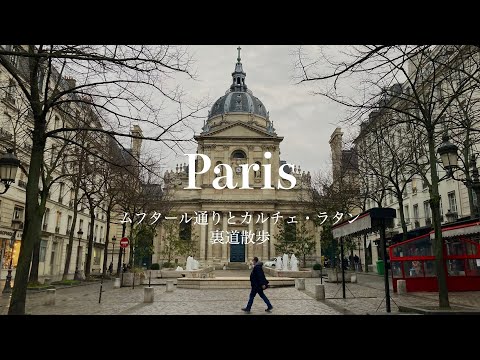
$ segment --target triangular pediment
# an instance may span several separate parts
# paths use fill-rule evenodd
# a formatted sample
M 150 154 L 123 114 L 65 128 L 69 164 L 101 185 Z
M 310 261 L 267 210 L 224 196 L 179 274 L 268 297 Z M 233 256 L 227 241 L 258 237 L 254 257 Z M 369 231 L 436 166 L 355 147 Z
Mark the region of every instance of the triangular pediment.
M 241 122 L 236 122 L 222 127 L 214 130 L 206 134 L 200 135 L 203 137 L 245 137 L 249 138 L 254 137 L 268 137 L 273 138 L 278 137 L 274 134 L 268 133 L 268 132 L 260 128 Z

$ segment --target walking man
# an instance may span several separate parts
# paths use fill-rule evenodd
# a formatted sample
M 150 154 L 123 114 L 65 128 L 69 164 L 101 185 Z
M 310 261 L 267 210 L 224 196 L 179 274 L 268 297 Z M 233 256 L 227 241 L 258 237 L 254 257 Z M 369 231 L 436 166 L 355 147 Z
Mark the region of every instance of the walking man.
M 250 273 L 251 290 L 247 306 L 241 309 L 246 312 L 250 312 L 254 299 L 258 292 L 259 295 L 267 305 L 267 309 L 264 311 L 270 312 L 273 308 L 269 300 L 266 296 L 263 291 L 268 287 L 268 281 L 266 278 L 262 267 L 263 263 L 258 261 L 258 257 L 253 257 L 253 268 L 251 274 Z

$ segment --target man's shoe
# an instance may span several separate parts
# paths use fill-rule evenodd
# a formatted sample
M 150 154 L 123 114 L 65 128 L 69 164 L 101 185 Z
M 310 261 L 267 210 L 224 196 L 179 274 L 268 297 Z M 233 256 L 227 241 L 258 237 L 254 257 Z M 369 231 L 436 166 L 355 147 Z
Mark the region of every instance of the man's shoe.
M 241 310 L 247 313 L 250 313 L 250 309 L 246 308 L 242 308 Z
M 271 312 L 273 308 L 274 307 L 271 307 L 264 310 L 267 312 Z

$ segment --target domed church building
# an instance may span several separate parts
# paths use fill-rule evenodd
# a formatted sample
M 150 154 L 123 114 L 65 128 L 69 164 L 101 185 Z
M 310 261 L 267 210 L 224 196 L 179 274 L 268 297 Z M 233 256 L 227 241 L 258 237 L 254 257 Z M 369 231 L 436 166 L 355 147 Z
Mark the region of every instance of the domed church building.
M 304 172 L 298 164 L 289 164 L 288 159 L 281 159 L 280 145 L 285 138 L 278 135 L 266 107 L 248 87 L 238 48 L 238 56 L 230 87 L 213 105 L 201 133 L 195 136 L 198 145 L 196 153 L 185 157 L 185 163 L 177 165 L 177 169 L 165 172 L 165 186 L 171 206 L 169 212 L 158 228 L 154 243 L 152 262 L 164 263 L 170 261 L 184 267 L 187 255 L 192 255 L 203 266 L 212 265 L 217 267 L 240 268 L 245 267 L 255 255 L 263 262 L 278 256 L 274 244 L 279 240 L 278 235 L 287 223 L 294 223 L 298 233 L 303 220 L 316 241 L 315 251 L 309 258 L 310 262 L 319 259 L 320 250 L 319 229 L 314 226 L 309 208 L 307 185 L 310 181 L 310 174 Z M 189 254 L 178 255 L 168 250 L 177 239 L 190 245 Z M 194 184 L 192 175 L 195 171 Z M 305 220 L 308 215 L 311 220 Z

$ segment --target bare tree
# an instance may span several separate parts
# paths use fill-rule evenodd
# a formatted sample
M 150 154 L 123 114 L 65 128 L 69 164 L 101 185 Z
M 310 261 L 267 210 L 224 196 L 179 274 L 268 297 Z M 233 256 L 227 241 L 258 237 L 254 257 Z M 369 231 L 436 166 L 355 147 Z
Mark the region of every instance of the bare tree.
M 309 62 L 303 49 L 299 49 L 297 65 L 302 82 L 323 82 L 327 88 L 317 93 L 351 109 L 351 115 L 345 120 L 350 124 L 354 123 L 370 112 L 385 109 L 391 110 L 395 115 L 386 127 L 403 123 L 415 125 L 424 141 L 426 148 L 422 163 L 428 165 L 428 176 L 424 177 L 429 189 L 435 236 L 435 244 L 434 248 L 439 289 L 439 306 L 449 308 L 449 303 L 443 253 L 443 243 L 440 218 L 440 198 L 438 190 L 439 176 L 437 170 L 436 148 L 439 143 L 439 137 L 447 125 L 445 115 L 456 100 L 476 89 L 479 83 L 478 78 L 480 67 L 478 59 L 478 49 L 467 46 L 456 47 L 423 45 L 419 46 L 367 46 L 350 46 L 344 53 L 341 61 L 335 61 L 329 52 L 324 52 L 320 62 Z M 345 81 L 360 85 L 357 92 L 358 96 L 345 94 Z M 447 90 L 444 81 L 450 79 L 458 73 L 462 74 Z M 402 92 L 385 92 L 395 84 L 402 84 Z M 329 67 L 326 73 L 317 73 L 316 66 L 320 63 Z M 438 95 L 440 90 L 446 90 L 440 99 Z
M 163 143 L 172 149 L 179 146 L 181 142 L 191 140 L 178 132 L 177 127 L 196 115 L 204 107 L 197 105 L 191 106 L 184 102 L 182 92 L 176 86 L 170 91 L 168 78 L 178 73 L 189 75 L 190 58 L 184 49 L 172 46 L 88 46 L 28 45 L 15 47 L 9 46 L 0 46 L 0 67 L 19 89 L 28 105 L 32 118 L 28 125 L 32 138 L 26 197 L 25 221 L 14 287 L 10 303 L 9 314 L 24 314 L 27 282 L 34 244 L 40 235 L 42 212 L 38 186 L 44 161 L 44 151 L 48 138 L 61 139 L 80 147 L 68 134 L 84 131 L 121 137 L 136 137 L 125 130 L 133 121 L 147 125 L 149 135 L 141 138 Z M 48 114 L 53 111 L 74 112 L 79 104 L 87 104 L 100 119 L 100 125 L 93 123 L 69 124 L 53 130 L 47 123 Z M 176 106 L 179 110 L 176 119 L 167 122 L 160 110 L 167 103 L 159 104 L 154 94 Z

